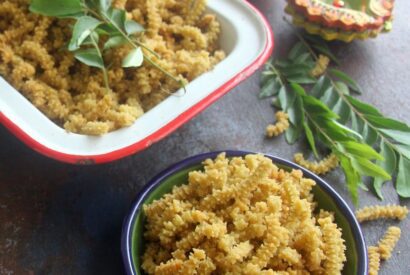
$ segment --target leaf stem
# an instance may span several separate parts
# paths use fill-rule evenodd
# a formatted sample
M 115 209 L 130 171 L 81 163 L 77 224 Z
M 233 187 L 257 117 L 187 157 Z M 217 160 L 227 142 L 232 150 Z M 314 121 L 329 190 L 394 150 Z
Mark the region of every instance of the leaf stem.
M 158 54 L 142 43 L 133 40 L 113 21 L 104 13 L 100 14 L 88 8 L 88 12 L 92 13 L 95 16 L 106 23 L 109 24 L 113 25 L 116 29 L 127 41 L 127 42 L 135 48 L 141 47 L 145 49 L 151 53 L 158 58 Z M 152 65 L 166 75 L 179 84 L 184 90 L 186 93 L 186 89 L 185 85 L 181 79 L 179 79 L 164 69 L 154 61 L 146 55 L 144 53 L 144 58 Z
M 108 92 L 110 89 L 109 84 L 108 73 L 106 68 L 104 64 L 103 68 L 101 68 L 103 75 L 104 83 L 107 90 Z M 103 63 L 104 63 L 104 61 L 102 53 L 99 47 L 97 42 L 95 40 L 91 32 L 90 36 L 92 43 L 96 50 Z

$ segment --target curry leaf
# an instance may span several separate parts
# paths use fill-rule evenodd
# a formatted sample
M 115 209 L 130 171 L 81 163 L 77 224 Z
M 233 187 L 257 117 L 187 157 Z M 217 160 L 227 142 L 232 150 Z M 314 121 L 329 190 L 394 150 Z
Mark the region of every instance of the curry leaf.
M 73 30 L 73 34 L 70 42 L 68 48 L 70 51 L 74 51 L 80 48 L 81 45 L 85 40 L 102 22 L 92 17 L 88 16 L 82 16 L 82 17 L 78 19 L 78 20 L 74 26 Z
M 339 70 L 335 69 L 330 69 L 329 72 L 333 75 L 345 82 L 352 90 L 360 94 L 362 93 L 362 90 L 355 80 L 354 80 L 349 76 L 345 73 Z
M 36 13 L 47 16 L 65 17 L 84 12 L 80 0 L 52 0 L 54 1 L 46 0 L 32 0 L 29 8 L 31 12 Z
M 384 142 L 381 142 L 380 149 L 381 147 L 380 154 L 383 156 L 384 160 L 379 160 L 375 163 L 377 164 L 385 170 L 388 174 L 393 175 L 393 174 L 396 169 L 397 164 L 396 155 L 393 149 L 388 145 Z M 382 194 L 381 189 L 383 185 L 386 181 L 384 178 L 380 177 L 375 177 L 373 183 L 373 187 L 377 195 L 380 199 L 384 199 Z
M 144 60 L 144 56 L 141 48 L 139 47 L 130 52 L 124 59 L 122 65 L 122 67 L 126 68 L 131 67 L 137 67 L 141 66 Z
M 144 27 L 136 22 L 132 20 L 126 20 L 124 25 L 126 33 L 129 35 L 130 35 L 143 32 L 145 31 Z
M 401 197 L 406 198 L 410 198 L 410 160 L 404 157 L 400 157 L 399 159 L 398 176 L 397 174 L 396 188 L 397 192 Z
M 123 45 L 127 43 L 127 40 L 121 36 L 114 36 L 110 38 L 109 38 L 104 45 L 104 50 L 106 50 L 117 47 Z
M 74 57 L 78 60 L 87 65 L 92 67 L 96 67 L 102 69 L 104 68 L 104 62 L 102 58 L 99 54 L 97 50 L 95 48 L 92 48 L 84 50 L 79 50 L 74 53 Z

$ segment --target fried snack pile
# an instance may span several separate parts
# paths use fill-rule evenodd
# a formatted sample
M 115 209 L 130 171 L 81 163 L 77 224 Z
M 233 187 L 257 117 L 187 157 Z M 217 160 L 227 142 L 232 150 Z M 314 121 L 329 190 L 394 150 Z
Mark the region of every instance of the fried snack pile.
M 0 0 L 0 74 L 48 117 L 69 131 L 83 134 L 100 135 L 130 125 L 146 111 L 150 109 L 179 88 L 180 85 L 149 64 L 144 64 L 141 68 L 125 69 L 121 68 L 121 60 L 131 51 L 129 46 L 112 49 L 107 55 L 105 63 L 111 65 L 109 71 L 110 92 L 105 89 L 102 75 L 99 69 L 92 68 L 76 61 L 71 53 L 65 48 L 71 37 L 72 21 L 34 15 L 28 11 L 30 0 Z M 191 0 L 114 0 L 113 5 L 118 8 L 125 8 L 129 17 L 145 26 L 146 31 L 140 41 L 160 55 L 160 59 L 146 52 L 158 64 L 172 74 L 189 81 L 209 70 L 224 58 L 224 52 L 219 50 L 217 43 L 220 31 L 220 26 L 214 15 L 205 13 L 206 0 L 196 0 L 193 5 Z
M 309 179 L 304 178 L 300 169 L 289 172 L 280 169 L 269 159 L 260 155 L 249 155 L 244 158 L 234 158 L 229 161 L 223 153 L 214 160 L 205 160 L 204 171 L 194 171 L 189 174 L 188 183 L 173 189 L 172 193 L 164 195 L 161 199 L 143 207 L 147 217 L 145 237 L 146 247 L 142 267 L 148 274 L 286 274 L 277 272 L 290 272 L 288 274 L 340 274 L 346 260 L 344 243 L 341 230 L 334 221 L 333 213 L 322 210 L 315 215 L 315 203 L 311 189 L 316 183 Z

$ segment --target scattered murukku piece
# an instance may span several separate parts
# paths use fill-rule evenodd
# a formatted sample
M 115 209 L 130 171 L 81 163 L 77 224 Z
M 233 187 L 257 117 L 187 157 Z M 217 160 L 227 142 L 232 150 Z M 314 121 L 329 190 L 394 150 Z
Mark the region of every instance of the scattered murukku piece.
M 374 246 L 369 246 L 368 249 L 369 267 L 369 275 L 377 275 L 380 268 L 380 259 L 379 248 Z
M 271 138 L 271 137 L 275 137 L 278 136 L 286 131 L 289 127 L 289 117 L 287 113 L 280 111 L 275 114 L 276 120 L 277 120 L 275 124 L 268 125 L 266 129 L 266 135 Z
M 327 56 L 323 55 L 319 55 L 319 57 L 316 63 L 314 68 L 310 71 L 311 76 L 316 77 L 318 77 L 324 74 L 327 69 L 330 62 L 330 60 Z
M 381 259 L 386 260 L 390 258 L 393 250 L 401 236 L 401 231 L 399 227 L 394 226 L 390 226 L 385 234 L 378 244 L 378 250 Z
M 408 208 L 404 206 L 396 205 L 390 205 L 382 206 L 376 205 L 378 206 L 371 206 L 365 207 L 356 211 L 356 217 L 359 222 L 361 222 L 375 220 L 384 218 L 385 219 L 397 219 L 401 220 L 405 219 L 408 213 Z
M 307 169 L 318 175 L 320 175 L 325 174 L 339 166 L 339 161 L 336 155 L 333 154 L 333 153 L 328 156 L 324 159 L 318 162 L 316 161 L 312 162 L 305 159 L 302 153 L 298 153 L 294 155 L 294 161 L 298 164 Z

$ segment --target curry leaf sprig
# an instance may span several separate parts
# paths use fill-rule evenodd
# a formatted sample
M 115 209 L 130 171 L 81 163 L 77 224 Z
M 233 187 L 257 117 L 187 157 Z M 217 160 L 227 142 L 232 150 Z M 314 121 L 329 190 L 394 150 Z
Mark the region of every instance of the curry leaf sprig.
M 290 119 L 291 125 L 286 134 L 287 141 L 292 145 L 304 133 L 313 152 L 317 156 L 316 142 L 320 141 L 333 151 L 340 159 L 342 168 L 345 174 L 349 190 L 354 200 L 357 196 L 357 186 L 363 186 L 361 179 L 364 174 L 373 177 L 373 186 L 377 195 L 382 199 L 381 188 L 383 184 L 390 179 L 389 175 L 397 175 L 396 182 L 396 189 L 398 194 L 403 197 L 410 197 L 410 184 L 406 180 L 410 175 L 410 127 L 399 121 L 384 116 L 373 106 L 352 97 L 352 93 L 359 93 L 363 91 L 354 80 L 342 71 L 332 68 L 327 68 L 319 79 L 312 77 L 311 72 L 319 60 L 318 52 L 329 57 L 334 61 L 338 62 L 326 44 L 320 39 L 310 36 L 303 36 L 298 35 L 300 41 L 294 46 L 285 60 L 278 60 L 273 63 L 268 63 L 262 78 L 262 87 L 260 97 L 276 96 L 275 105 L 288 112 Z M 295 83 L 304 84 L 310 88 L 309 95 L 305 95 L 300 99 L 294 96 L 294 91 L 302 88 Z M 343 148 L 343 132 L 348 136 L 350 144 L 354 144 L 356 155 L 348 148 Z M 314 110 L 322 110 L 325 106 L 329 112 L 323 113 L 315 123 Z M 379 152 L 377 156 L 369 150 L 370 146 L 375 147 Z M 331 131 L 326 136 L 322 131 Z M 307 106 L 313 102 L 315 102 L 315 106 Z M 332 123 L 328 122 L 329 117 L 333 119 Z M 376 163 L 367 161 L 376 160 Z M 369 148 L 364 148 L 365 143 Z M 319 102 L 323 105 L 319 108 Z M 329 128 L 323 127 L 323 123 Z
M 132 50 L 128 53 L 122 61 L 122 68 L 140 67 L 143 64 L 144 60 L 163 72 L 167 76 L 178 82 L 181 87 L 185 87 L 183 81 L 174 76 L 160 66 L 148 55 L 143 52 L 144 49 L 159 59 L 157 54 L 140 42 L 138 38 L 144 31 L 143 26 L 133 20 L 127 18 L 125 10 L 113 8 L 111 0 L 33 0 L 30 5 L 30 11 L 38 14 L 60 18 L 72 18 L 76 21 L 73 27 L 72 36 L 68 44 L 68 50 L 74 53 L 74 57 L 81 62 L 89 66 L 101 69 L 106 88 L 109 89 L 108 74 L 108 70 L 104 60 L 104 54 L 109 50 L 119 46 L 127 44 L 132 46 Z

